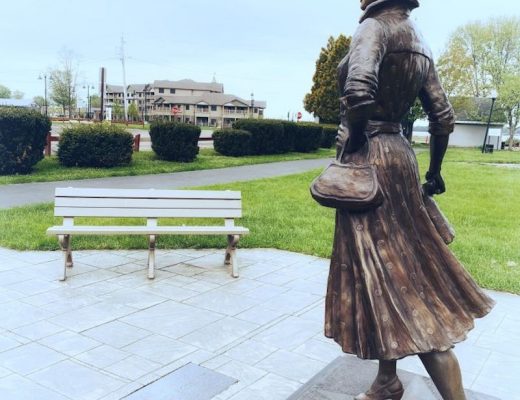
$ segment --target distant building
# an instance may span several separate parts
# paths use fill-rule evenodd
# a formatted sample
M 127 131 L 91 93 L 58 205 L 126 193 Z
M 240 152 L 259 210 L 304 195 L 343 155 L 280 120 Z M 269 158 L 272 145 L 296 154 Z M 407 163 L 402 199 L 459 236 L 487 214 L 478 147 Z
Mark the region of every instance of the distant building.
M 487 127 L 487 122 L 471 121 L 456 121 L 453 133 L 450 136 L 449 145 L 455 147 L 482 147 L 484 142 L 485 135 Z M 500 149 L 502 141 L 502 130 L 503 124 L 499 123 L 491 123 L 486 144 L 492 144 L 495 149 Z M 418 120 L 414 126 L 413 140 L 420 143 L 424 142 L 429 143 L 430 135 L 428 131 L 428 121 L 424 120 Z
M 4 98 L 0 98 L 0 106 L 6 106 L 21 107 L 30 108 L 35 107 L 35 105 L 33 101 L 29 99 L 18 99 Z
M 206 83 L 186 79 L 178 81 L 157 80 L 150 84 L 132 84 L 127 87 L 127 104 L 135 103 L 138 107 L 140 115 L 147 120 L 164 119 L 194 124 L 201 126 L 220 127 L 230 127 L 237 119 L 252 118 L 263 118 L 266 105 L 266 101 L 246 100 L 234 95 L 225 94 L 223 84 L 215 82 Z M 115 85 L 106 85 L 106 106 L 112 106 L 116 104 L 123 105 L 123 87 Z

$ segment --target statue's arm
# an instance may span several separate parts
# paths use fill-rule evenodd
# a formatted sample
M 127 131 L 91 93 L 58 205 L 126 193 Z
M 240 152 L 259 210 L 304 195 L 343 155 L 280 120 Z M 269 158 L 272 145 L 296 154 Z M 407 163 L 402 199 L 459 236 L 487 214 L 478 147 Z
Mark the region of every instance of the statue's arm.
M 366 125 L 372 114 L 375 106 L 376 94 L 378 90 L 378 78 L 380 65 L 386 51 L 386 38 L 383 27 L 377 20 L 369 18 L 361 24 L 353 38 L 347 62 L 342 62 L 338 69 L 338 76 L 340 88 L 342 92 L 341 101 L 346 113 L 350 135 L 348 152 L 353 152 L 363 145 L 366 139 L 364 133 Z
M 441 167 L 449 142 L 449 136 L 454 130 L 455 117 L 453 109 L 441 85 L 435 66 L 432 61 L 426 82 L 419 94 L 423 107 L 428 116 L 429 122 L 429 131 L 431 135 L 430 148 L 430 165 L 426 177 L 427 181 L 423 187 L 428 195 L 440 194 L 445 192 L 445 186 L 441 174 Z

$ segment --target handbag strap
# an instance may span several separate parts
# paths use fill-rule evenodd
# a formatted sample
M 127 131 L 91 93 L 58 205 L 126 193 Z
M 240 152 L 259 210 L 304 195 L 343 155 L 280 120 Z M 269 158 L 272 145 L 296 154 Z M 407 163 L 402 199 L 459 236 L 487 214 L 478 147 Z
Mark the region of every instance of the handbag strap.
M 348 144 L 348 137 L 344 142 L 342 146 L 341 151 L 338 158 L 338 162 L 341 164 L 342 164 L 343 157 L 345 153 L 347 144 Z M 369 137 L 366 133 L 362 134 L 366 137 L 367 153 L 367 159 L 369 158 L 370 152 L 370 143 Z M 358 150 L 358 152 L 363 149 L 364 146 Z

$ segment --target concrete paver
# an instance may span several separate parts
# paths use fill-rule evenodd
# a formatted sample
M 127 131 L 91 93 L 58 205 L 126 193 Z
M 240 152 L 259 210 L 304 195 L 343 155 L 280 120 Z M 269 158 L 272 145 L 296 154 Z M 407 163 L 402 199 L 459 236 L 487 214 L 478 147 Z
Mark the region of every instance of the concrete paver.
M 328 260 L 283 251 L 263 249 L 238 249 L 244 265 L 240 280 L 231 278 L 225 268 L 201 262 L 222 256 L 221 250 L 158 250 L 157 259 L 162 261 L 156 282 L 146 279 L 146 251 L 75 251 L 75 273 L 65 282 L 59 282 L 62 261 L 59 252 L 21 252 L 0 248 L 2 270 L 0 280 L 0 397 L 13 400 L 25 399 L 98 400 L 119 399 L 189 363 L 201 365 L 239 381 L 213 399 L 218 400 L 236 400 L 285 399 L 326 365 L 342 353 L 337 345 L 323 336 L 323 306 Z M 496 309 L 486 318 L 478 321 L 467 341 L 456 347 L 466 386 L 471 389 L 510 400 L 520 400 L 516 380 L 520 373 L 520 340 L 518 333 L 520 296 L 494 292 L 488 292 L 497 302 Z M 397 365 L 402 369 L 427 375 L 418 359 L 414 357 L 401 360 Z M 37 278 L 42 287 L 36 294 L 21 284 Z M 285 279 L 267 279 L 275 273 Z

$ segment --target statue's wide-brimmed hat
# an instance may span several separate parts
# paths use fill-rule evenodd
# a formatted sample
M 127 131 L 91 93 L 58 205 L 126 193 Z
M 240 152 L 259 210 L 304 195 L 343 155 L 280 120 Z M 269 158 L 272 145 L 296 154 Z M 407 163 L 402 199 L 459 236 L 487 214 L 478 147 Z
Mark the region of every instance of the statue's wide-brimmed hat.
M 419 0 L 377 0 L 370 4 L 365 10 L 361 18 L 360 22 L 369 17 L 371 13 L 375 11 L 380 8 L 394 4 L 403 4 L 407 6 L 410 10 L 420 7 Z

